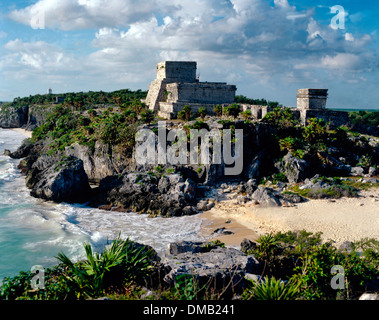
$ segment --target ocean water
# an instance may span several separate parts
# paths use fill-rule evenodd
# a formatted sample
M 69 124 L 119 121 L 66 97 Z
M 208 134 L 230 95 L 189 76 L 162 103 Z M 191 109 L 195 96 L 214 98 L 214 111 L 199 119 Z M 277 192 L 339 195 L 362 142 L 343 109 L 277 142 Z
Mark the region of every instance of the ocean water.
M 25 138 L 23 134 L 12 130 L 0 129 L 0 282 L 4 277 L 15 276 L 22 270 L 27 271 L 37 264 L 47 268 L 59 263 L 56 257 L 59 252 L 63 252 L 73 259 L 78 259 L 84 255 L 83 242 L 90 242 L 95 250 L 101 251 L 109 240 L 115 239 L 120 233 L 122 238 L 128 238 L 151 246 L 162 255 L 170 242 L 181 240 L 205 240 L 199 232 L 201 227 L 202 219 L 197 216 L 189 216 L 173 218 L 151 218 L 131 212 L 112 212 L 91 208 L 78 204 L 55 203 L 31 197 L 29 191 L 25 185 L 25 180 L 17 168 L 19 161 L 3 155 L 4 149 L 15 151 Z

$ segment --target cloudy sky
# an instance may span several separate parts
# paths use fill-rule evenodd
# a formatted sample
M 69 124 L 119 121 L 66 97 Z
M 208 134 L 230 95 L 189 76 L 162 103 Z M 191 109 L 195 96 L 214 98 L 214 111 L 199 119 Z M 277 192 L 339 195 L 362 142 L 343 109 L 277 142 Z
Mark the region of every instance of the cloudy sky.
M 237 85 L 237 93 L 253 98 L 264 98 L 280 102 L 288 106 L 296 106 L 296 92 L 298 88 L 329 88 L 328 108 L 356 108 L 379 109 L 379 21 L 379 1 L 335 0 L 161 0 L 28 0 L 0 1 L 0 101 L 11 101 L 15 97 L 46 93 L 49 87 L 56 93 L 96 90 L 111 91 L 127 88 L 147 90 L 149 84 L 155 77 L 156 63 L 166 60 L 196 60 L 201 81 L 221 81 Z

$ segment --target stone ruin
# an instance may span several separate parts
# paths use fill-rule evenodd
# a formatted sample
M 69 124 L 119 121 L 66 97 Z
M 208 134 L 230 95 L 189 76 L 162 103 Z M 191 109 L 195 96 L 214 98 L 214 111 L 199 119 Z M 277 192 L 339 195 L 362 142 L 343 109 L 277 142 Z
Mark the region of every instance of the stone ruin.
M 173 119 L 177 117 L 178 112 L 182 110 L 185 105 L 190 106 L 192 111 L 197 112 L 200 107 L 206 108 L 208 114 L 213 114 L 213 107 L 218 104 L 223 106 L 233 104 L 235 101 L 236 86 L 227 84 L 223 82 L 200 82 L 196 75 L 197 63 L 192 61 L 165 61 L 157 64 L 157 78 L 150 84 L 147 97 L 144 101 L 151 111 L 155 111 L 159 117 L 166 119 Z M 328 94 L 328 89 L 307 89 L 299 89 L 297 93 L 297 108 L 292 108 L 295 118 L 299 119 L 303 125 L 307 125 L 308 118 L 322 118 L 331 128 L 349 124 L 348 112 L 326 109 L 326 105 Z M 252 118 L 258 120 L 263 119 L 268 112 L 272 111 L 272 107 L 260 105 L 239 104 L 241 111 L 251 110 Z
M 185 105 L 189 105 L 195 113 L 201 107 L 206 108 L 208 113 L 213 113 L 214 106 L 218 104 L 222 105 L 234 103 L 235 98 L 236 86 L 227 84 L 223 82 L 200 82 L 196 75 L 197 63 L 188 61 L 165 61 L 157 64 L 157 78 L 150 84 L 148 94 L 145 102 L 149 109 L 157 112 L 157 115 L 163 118 L 168 119 L 176 118 L 178 113 Z
M 299 117 L 303 125 L 307 125 L 307 121 L 311 118 L 319 118 L 330 124 L 330 127 L 338 127 L 349 123 L 349 119 L 348 112 L 326 109 L 326 105 L 328 93 L 328 89 L 299 89 L 297 93 L 297 110 L 299 113 Z

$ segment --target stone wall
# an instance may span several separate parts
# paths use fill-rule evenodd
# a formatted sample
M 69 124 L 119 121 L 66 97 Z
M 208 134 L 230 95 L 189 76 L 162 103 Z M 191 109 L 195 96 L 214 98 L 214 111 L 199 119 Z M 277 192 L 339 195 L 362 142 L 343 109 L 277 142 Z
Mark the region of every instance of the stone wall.
M 165 79 L 174 82 L 197 82 L 196 75 L 197 63 L 188 61 L 164 61 L 166 62 L 161 62 L 157 64 L 157 79 Z
M 199 83 L 172 83 L 166 85 L 166 90 L 168 93 L 167 98 L 167 102 L 176 103 L 174 102 L 193 103 L 216 104 L 229 103 L 233 103 L 235 98 L 236 86 L 232 85 L 228 85 L 225 83 L 215 83 L 201 82 Z
M 297 95 L 297 109 L 302 110 L 317 109 L 315 110 L 325 109 L 327 100 L 327 95 L 328 89 L 299 89 Z
M 300 116 L 301 122 L 303 125 L 307 125 L 307 123 L 308 119 L 313 118 L 317 118 L 322 119 L 328 124 L 330 129 L 334 129 L 342 125 L 350 125 L 349 116 L 348 112 L 334 110 L 325 109 L 321 110 L 304 110 L 300 111 Z

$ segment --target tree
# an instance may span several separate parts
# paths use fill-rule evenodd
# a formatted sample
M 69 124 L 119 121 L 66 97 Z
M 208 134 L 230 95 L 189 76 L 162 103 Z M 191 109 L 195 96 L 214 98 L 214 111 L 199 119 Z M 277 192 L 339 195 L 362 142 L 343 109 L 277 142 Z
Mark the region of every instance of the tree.
M 189 105 L 185 105 L 182 110 L 178 112 L 178 117 L 183 120 L 188 121 L 190 120 L 192 112 L 191 107 Z

